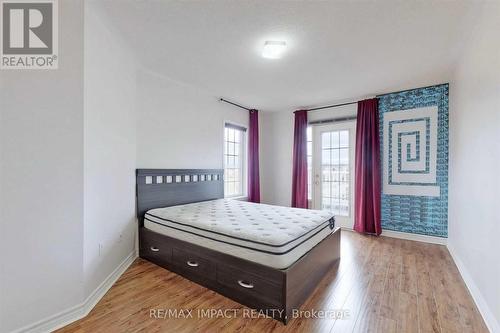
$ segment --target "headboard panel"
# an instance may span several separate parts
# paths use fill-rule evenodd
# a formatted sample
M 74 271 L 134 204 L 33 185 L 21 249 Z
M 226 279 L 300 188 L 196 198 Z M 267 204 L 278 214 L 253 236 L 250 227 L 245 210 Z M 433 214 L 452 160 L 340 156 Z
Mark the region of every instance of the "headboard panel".
M 148 210 L 156 208 L 178 205 L 216 199 L 224 198 L 224 183 L 223 178 L 224 170 L 220 169 L 136 169 L 136 176 L 137 216 L 139 220 L 139 225 L 143 226 L 144 215 Z

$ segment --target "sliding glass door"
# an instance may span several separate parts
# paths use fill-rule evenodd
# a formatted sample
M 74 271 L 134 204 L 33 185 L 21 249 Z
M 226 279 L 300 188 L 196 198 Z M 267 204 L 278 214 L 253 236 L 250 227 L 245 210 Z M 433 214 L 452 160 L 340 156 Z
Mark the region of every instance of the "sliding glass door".
M 353 228 L 354 178 L 355 122 L 343 122 L 323 125 L 313 126 L 312 129 L 313 138 L 312 143 L 312 169 L 311 176 L 312 207 L 316 209 L 322 209 L 332 211 L 335 215 L 338 226 L 349 228 Z

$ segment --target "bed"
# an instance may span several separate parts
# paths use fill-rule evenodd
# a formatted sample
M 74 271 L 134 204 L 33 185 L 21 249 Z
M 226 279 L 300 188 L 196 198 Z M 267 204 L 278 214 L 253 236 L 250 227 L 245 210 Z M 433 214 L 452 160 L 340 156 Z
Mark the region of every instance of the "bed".
M 327 212 L 274 206 L 224 199 L 223 169 L 137 169 L 137 208 L 139 223 L 139 243 L 140 257 L 152 262 L 247 306 L 259 310 L 286 324 L 291 318 L 292 310 L 299 308 L 312 292 L 326 272 L 336 264 L 340 257 L 340 229 L 335 227 L 333 215 Z

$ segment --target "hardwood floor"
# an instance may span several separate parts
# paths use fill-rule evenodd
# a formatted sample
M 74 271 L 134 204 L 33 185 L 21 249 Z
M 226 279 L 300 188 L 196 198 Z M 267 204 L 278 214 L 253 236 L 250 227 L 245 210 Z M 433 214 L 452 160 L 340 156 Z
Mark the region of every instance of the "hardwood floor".
M 308 301 L 302 306 L 301 310 L 338 310 L 347 311 L 345 318 L 325 318 L 321 319 L 303 318 L 294 319 L 286 326 L 272 319 L 242 317 L 247 308 L 164 269 L 138 258 L 95 307 L 88 316 L 58 331 L 61 332 L 252 332 L 256 333 L 271 332 L 459 332 L 488 332 L 486 327 L 461 277 L 446 248 L 442 246 L 389 238 L 365 236 L 350 232 L 342 232 L 341 262 L 327 274 Z M 197 318 L 198 311 L 207 309 L 236 309 L 237 313 L 233 318 Z M 188 316 L 187 310 L 192 310 L 193 318 L 170 318 L 157 312 L 162 318 L 151 318 L 151 309 L 182 309 L 184 316 Z M 233 315 L 232 311 L 228 311 L 226 315 Z

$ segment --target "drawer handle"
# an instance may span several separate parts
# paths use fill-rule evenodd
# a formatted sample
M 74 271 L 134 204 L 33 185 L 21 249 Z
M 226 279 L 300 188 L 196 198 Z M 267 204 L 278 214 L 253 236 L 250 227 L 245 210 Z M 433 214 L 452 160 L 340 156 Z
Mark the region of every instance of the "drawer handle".
M 152 246 L 151 248 L 150 246 L 151 251 L 155 252 L 159 252 L 159 249 L 156 247 Z
M 238 280 L 238 284 L 243 287 L 249 289 L 255 288 L 254 287 L 254 285 L 250 283 L 246 283 L 246 282 L 242 280 Z
M 199 263 L 197 262 L 192 261 L 188 261 L 186 262 L 188 266 L 194 267 L 198 267 L 199 265 Z

